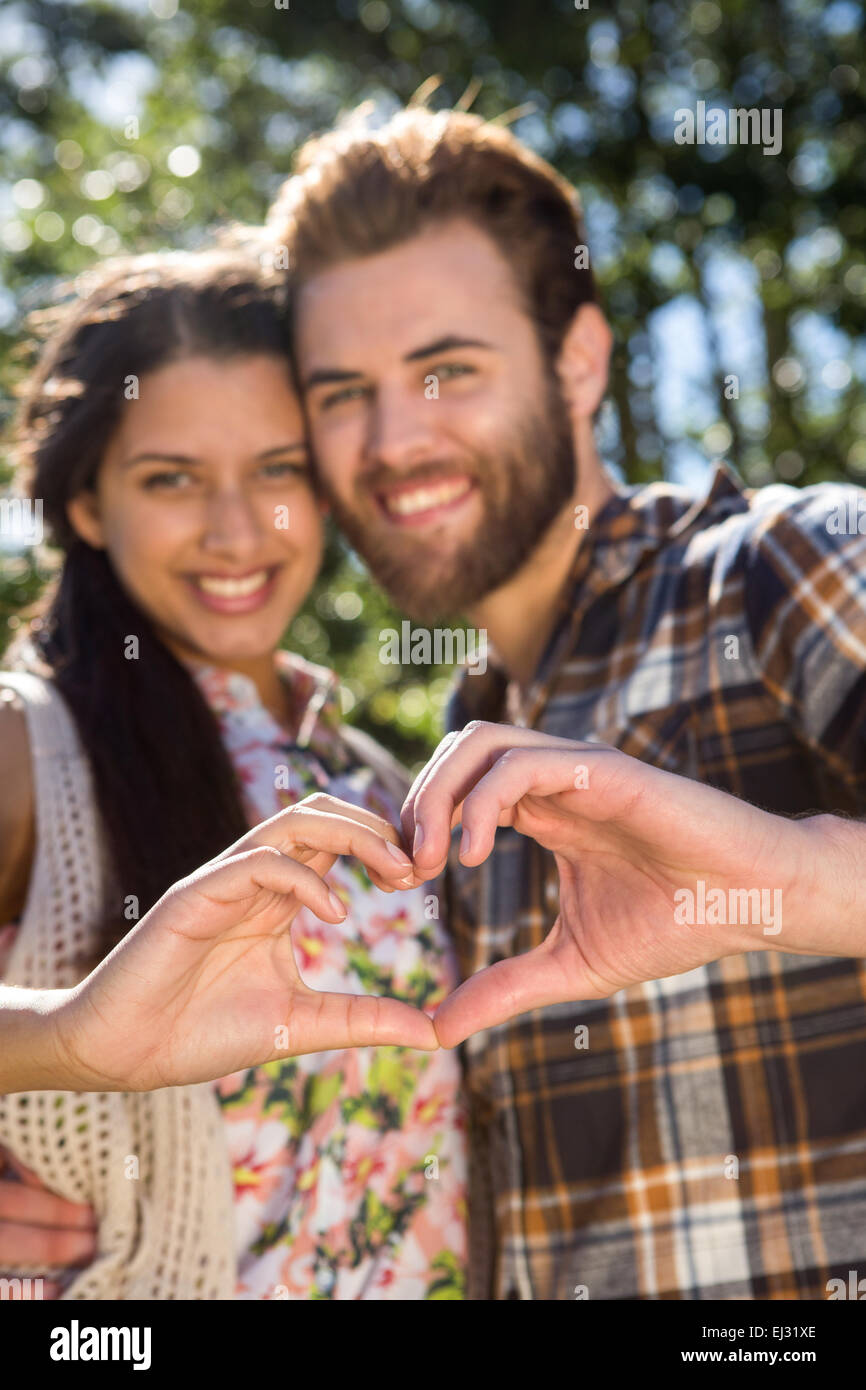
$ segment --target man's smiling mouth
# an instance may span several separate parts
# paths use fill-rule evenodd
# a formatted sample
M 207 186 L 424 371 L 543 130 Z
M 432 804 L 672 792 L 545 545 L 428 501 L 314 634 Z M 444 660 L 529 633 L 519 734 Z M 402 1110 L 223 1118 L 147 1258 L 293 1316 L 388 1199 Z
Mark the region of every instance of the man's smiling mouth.
M 413 483 L 409 482 L 384 490 L 376 490 L 376 496 L 382 510 L 388 519 L 399 524 L 423 522 L 436 519 L 441 514 L 458 507 L 475 489 L 475 483 L 467 474 L 458 476 Z

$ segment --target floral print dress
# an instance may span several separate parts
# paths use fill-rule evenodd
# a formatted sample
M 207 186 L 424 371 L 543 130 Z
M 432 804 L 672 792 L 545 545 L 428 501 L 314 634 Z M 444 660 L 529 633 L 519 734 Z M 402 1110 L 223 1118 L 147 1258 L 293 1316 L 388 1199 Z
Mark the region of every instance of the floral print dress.
M 457 1053 L 384 1046 L 326 1052 L 284 1059 L 239 1072 L 214 1083 L 225 1122 L 234 1180 L 239 1299 L 463 1299 L 466 1255 L 466 1120 Z M 222 668 L 189 664 L 219 722 L 223 740 L 239 778 L 250 826 L 320 790 L 396 821 L 399 806 L 384 784 L 351 750 L 341 732 L 335 675 L 286 652 L 277 652 L 278 666 L 291 694 L 294 729 L 282 728 L 264 706 L 251 678 Z M 314 989 L 388 995 L 431 1011 L 456 984 L 456 966 L 434 897 L 425 886 L 392 895 L 375 888 L 358 860 L 338 859 L 326 879 L 349 910 L 343 924 L 325 924 L 303 907 L 291 925 L 295 955 L 303 980 Z M 17 928 L 0 928 L 0 970 Z
M 215 1083 L 227 1127 L 234 1178 L 239 1277 L 238 1299 L 434 1299 L 463 1297 L 466 1249 L 465 1124 L 457 1053 L 385 1046 L 320 1053 L 274 1061 Z M 249 821 L 252 826 L 319 789 L 396 821 L 398 805 L 369 767 L 360 767 L 341 737 L 334 675 L 282 651 L 277 658 L 291 691 L 295 714 L 294 739 L 266 711 L 250 678 L 215 667 L 191 668 L 220 724 L 224 742 L 241 781 Z M 389 995 L 430 1011 L 456 984 L 456 966 L 428 886 L 391 895 L 374 888 L 358 860 L 337 860 L 326 879 L 349 910 L 343 924 L 324 924 L 303 907 L 291 927 L 296 958 L 303 980 L 314 989 Z

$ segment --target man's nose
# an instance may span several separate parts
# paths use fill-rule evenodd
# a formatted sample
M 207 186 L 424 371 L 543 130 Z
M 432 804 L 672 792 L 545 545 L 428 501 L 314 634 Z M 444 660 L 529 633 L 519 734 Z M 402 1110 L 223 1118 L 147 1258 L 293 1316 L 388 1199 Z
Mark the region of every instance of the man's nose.
M 423 389 L 401 387 L 378 391 L 370 419 L 369 430 L 366 443 L 369 460 L 394 469 L 407 469 L 430 458 L 435 451 L 437 432 L 436 410 L 440 402 L 435 399 L 427 399 Z

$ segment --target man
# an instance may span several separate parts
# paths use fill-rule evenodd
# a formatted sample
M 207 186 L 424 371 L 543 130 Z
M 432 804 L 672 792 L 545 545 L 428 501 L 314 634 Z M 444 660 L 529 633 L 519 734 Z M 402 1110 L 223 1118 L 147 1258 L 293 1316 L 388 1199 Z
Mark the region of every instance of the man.
M 671 485 L 617 489 L 595 452 L 592 422 L 607 385 L 611 337 L 580 249 L 585 241 L 576 193 L 505 130 L 462 114 L 411 108 L 377 132 L 356 125 L 307 144 L 270 220 L 290 246 L 296 280 L 295 345 L 318 468 L 337 520 L 391 596 L 421 623 L 460 613 L 489 635 L 499 663 L 463 679 L 450 714 L 454 729 L 474 720 L 505 721 L 557 737 L 602 743 L 789 817 L 816 811 L 861 812 L 866 804 L 866 745 L 860 733 L 866 700 L 866 540 L 832 525 L 840 506 L 863 501 L 856 488 L 745 489 L 728 466 L 718 462 L 704 498 Z M 487 1298 L 824 1298 L 828 1279 L 866 1258 L 866 969 L 861 961 L 799 955 L 793 947 L 725 958 L 669 975 L 586 1003 L 550 1003 L 469 1038 L 464 1058 L 473 1111 L 473 1297 Z M 559 882 L 554 855 L 505 824 L 486 862 L 451 859 L 447 908 L 465 976 L 541 946 L 559 917 Z M 441 866 L 441 828 L 424 849 L 423 822 L 414 842 L 415 862 L 431 874 Z M 742 839 L 742 891 L 787 886 L 751 882 L 749 831 Z

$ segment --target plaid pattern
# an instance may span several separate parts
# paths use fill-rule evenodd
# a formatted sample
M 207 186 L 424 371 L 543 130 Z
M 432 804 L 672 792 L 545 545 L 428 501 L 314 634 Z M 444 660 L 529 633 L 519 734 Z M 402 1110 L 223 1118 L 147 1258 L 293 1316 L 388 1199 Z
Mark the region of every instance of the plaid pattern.
M 822 1299 L 830 1276 L 866 1275 L 866 969 L 863 961 L 754 952 L 621 992 L 610 999 L 541 1009 L 469 1039 L 462 1051 L 473 1112 L 471 1211 L 473 1261 L 470 1298 Z M 566 598 L 533 687 L 519 711 L 509 705 L 502 671 L 462 677 L 448 715 L 451 728 L 477 718 L 523 722 L 562 737 L 602 740 L 657 766 L 707 782 L 776 813 L 866 811 L 866 536 L 833 534 L 838 504 L 864 509 L 866 492 L 842 485 L 746 489 L 727 465 L 719 462 L 705 498 L 665 483 L 620 489 L 594 521 L 579 550 Z M 557 895 L 554 860 L 533 843 L 504 828 L 486 865 L 468 871 L 453 858 L 448 870 L 449 911 L 464 975 L 540 944 L 556 919 Z M 588 1048 L 577 1047 L 575 1028 L 588 1026 Z

